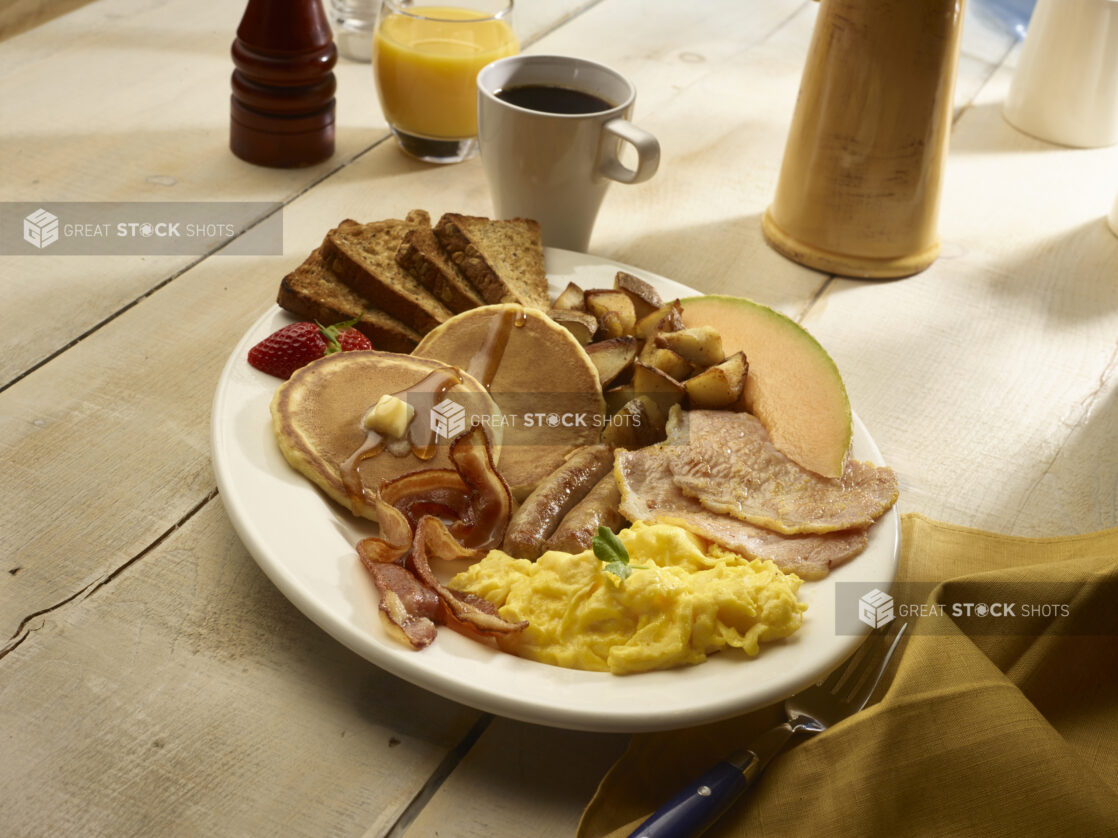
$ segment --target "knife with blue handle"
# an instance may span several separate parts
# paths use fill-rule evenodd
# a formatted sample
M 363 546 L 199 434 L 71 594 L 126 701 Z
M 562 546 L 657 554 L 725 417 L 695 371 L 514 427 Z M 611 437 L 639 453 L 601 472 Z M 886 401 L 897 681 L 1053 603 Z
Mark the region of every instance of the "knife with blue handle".
M 716 764 L 661 807 L 630 834 L 629 838 L 689 838 L 699 835 L 717 820 L 760 775 L 767 764 L 781 749 L 797 729 L 792 723 L 784 723 L 761 736 L 750 748 Z

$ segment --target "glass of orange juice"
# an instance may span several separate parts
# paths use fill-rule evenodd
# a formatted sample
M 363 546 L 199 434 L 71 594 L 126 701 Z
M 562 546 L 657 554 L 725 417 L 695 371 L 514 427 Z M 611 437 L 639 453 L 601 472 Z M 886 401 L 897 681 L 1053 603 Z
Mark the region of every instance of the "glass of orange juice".
M 492 61 L 518 53 L 519 44 L 512 25 L 513 0 L 435 0 L 430 5 L 402 0 L 380 0 L 373 39 L 372 64 L 379 99 L 385 118 L 403 151 L 427 162 L 450 163 L 464 160 L 476 154 L 477 114 L 476 76 L 479 70 Z

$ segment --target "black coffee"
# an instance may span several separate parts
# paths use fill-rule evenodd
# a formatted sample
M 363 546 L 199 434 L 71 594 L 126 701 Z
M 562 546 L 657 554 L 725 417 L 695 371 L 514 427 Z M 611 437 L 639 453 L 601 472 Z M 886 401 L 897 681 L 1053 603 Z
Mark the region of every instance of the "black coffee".
M 614 105 L 601 98 L 583 91 L 559 86 L 545 85 L 526 85 L 499 90 L 495 95 L 501 100 L 522 108 L 548 113 L 573 115 L 594 113 L 612 109 Z

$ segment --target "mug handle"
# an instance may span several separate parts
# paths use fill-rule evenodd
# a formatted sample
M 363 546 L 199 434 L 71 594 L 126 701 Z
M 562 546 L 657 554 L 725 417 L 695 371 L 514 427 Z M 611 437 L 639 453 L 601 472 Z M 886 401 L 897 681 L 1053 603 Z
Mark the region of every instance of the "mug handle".
M 616 144 L 603 142 L 603 153 L 599 168 L 600 174 L 621 183 L 632 184 L 644 182 L 657 172 L 660 156 L 660 145 L 654 136 L 624 119 L 618 118 L 603 124 L 603 141 L 610 135 L 630 144 L 636 149 L 638 157 L 636 170 L 631 169 L 622 164 L 618 158 Z

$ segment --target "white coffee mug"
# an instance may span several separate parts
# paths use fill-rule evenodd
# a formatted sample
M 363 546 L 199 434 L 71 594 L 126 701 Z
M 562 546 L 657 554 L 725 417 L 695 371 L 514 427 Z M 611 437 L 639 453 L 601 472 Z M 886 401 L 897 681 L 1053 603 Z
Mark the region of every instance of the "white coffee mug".
M 660 149 L 655 137 L 628 121 L 635 101 L 635 87 L 616 71 L 595 62 L 566 56 L 522 55 L 494 61 L 478 74 L 478 142 L 497 218 L 526 217 L 540 222 L 544 245 L 579 251 L 587 250 L 593 225 L 611 180 L 632 185 L 650 179 L 658 168 Z M 553 112 L 518 105 L 499 98 L 503 91 L 539 87 L 578 91 L 600 100 L 600 108 L 578 113 Z M 628 168 L 618 158 L 624 141 L 636 149 L 636 168 Z
M 1101 147 L 1118 143 L 1118 0 L 1039 0 L 1031 19 L 1003 110 L 1005 118 L 1021 131 L 1047 141 L 1073 147 Z

